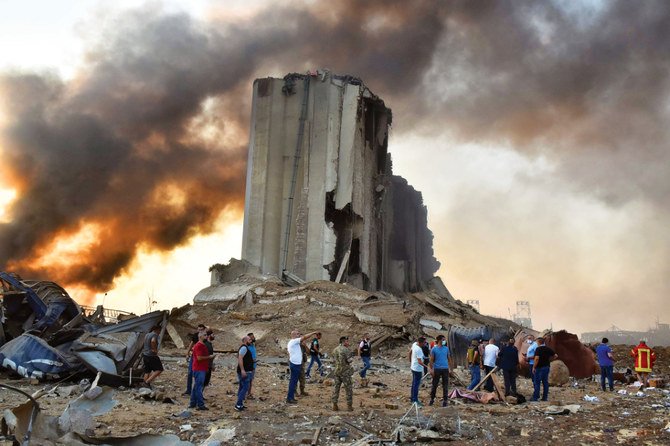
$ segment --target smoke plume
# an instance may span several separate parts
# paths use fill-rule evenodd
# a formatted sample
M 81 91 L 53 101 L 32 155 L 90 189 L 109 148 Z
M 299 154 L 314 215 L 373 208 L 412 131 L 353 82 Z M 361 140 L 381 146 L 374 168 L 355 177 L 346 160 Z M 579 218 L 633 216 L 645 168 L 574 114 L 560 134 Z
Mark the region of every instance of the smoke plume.
M 149 7 L 120 14 L 89 48 L 85 65 L 75 78 L 66 81 L 45 73 L 6 73 L 0 76 L 0 93 L 8 119 L 1 129 L 3 179 L 20 193 L 11 210 L 11 222 L 0 225 L 0 256 L 6 266 L 29 276 L 42 275 L 61 282 L 103 291 L 125 270 L 141 247 L 167 252 L 195 235 L 208 233 L 223 209 L 242 209 L 252 78 L 322 67 L 360 77 L 395 110 L 395 133 L 447 134 L 460 140 L 507 145 L 527 156 L 545 155 L 574 187 L 613 207 L 634 200 L 647 201 L 667 215 L 670 187 L 668 133 L 668 52 L 670 48 L 669 3 L 661 1 L 638 2 L 432 1 L 348 1 L 295 3 L 291 6 L 270 5 L 251 16 L 230 20 L 222 10 L 206 22 Z M 59 262 L 37 262 L 55 242 L 89 228 L 94 236 Z

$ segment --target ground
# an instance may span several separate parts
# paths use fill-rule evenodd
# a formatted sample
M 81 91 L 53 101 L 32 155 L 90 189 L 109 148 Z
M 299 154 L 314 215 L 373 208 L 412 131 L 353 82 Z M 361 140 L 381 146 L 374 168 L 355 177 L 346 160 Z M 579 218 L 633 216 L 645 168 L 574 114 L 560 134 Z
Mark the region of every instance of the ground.
M 263 349 L 259 347 L 261 361 L 254 386 L 255 399 L 247 403 L 249 409 L 241 413 L 233 410 L 237 388 L 231 353 L 219 356 L 211 387 L 205 393 L 210 411 L 186 413 L 189 398 L 181 394 L 185 389 L 186 365 L 183 351 L 168 348 L 161 351 L 167 371 L 157 379 L 154 387 L 160 401 L 140 398 L 137 389 L 119 389 L 115 391 L 116 406 L 109 412 L 96 418 L 95 436 L 131 436 L 140 433 L 175 434 L 196 444 L 203 442 L 215 429 L 235 429 L 231 444 L 299 444 L 312 438 L 318 427 L 322 427 L 319 444 L 349 444 L 364 437 L 363 430 L 381 439 L 388 439 L 410 407 L 409 394 L 410 375 L 406 361 L 400 358 L 403 346 L 383 357 L 374 358 L 369 387 L 362 388 L 355 374 L 354 412 L 332 411 L 330 401 L 332 389 L 329 380 L 308 381 L 308 396 L 301 397 L 295 406 L 285 405 L 287 383 L 286 366 L 278 363 L 282 358 L 263 358 Z M 452 440 L 468 445 L 497 444 L 670 444 L 670 392 L 663 389 L 645 389 L 642 396 L 636 396 L 638 389 L 617 383 L 615 393 L 599 391 L 599 383 L 584 379 L 561 388 L 551 387 L 550 402 L 516 405 L 451 402 L 447 408 L 424 406 L 418 414 L 410 410 L 400 435 L 407 443 L 432 434 L 424 429 L 427 425 L 433 429 L 436 444 Z M 45 413 L 58 416 L 75 396 L 63 396 L 60 388 L 41 397 L 39 401 Z M 546 415 L 546 406 L 580 404 L 578 413 L 563 415 Z M 0 395 L 0 410 L 12 408 L 25 399 L 4 389 Z M 5 380 L 1 381 L 31 393 L 44 387 L 44 383 L 32 384 L 27 380 Z M 615 347 L 617 366 L 630 365 L 626 354 L 629 347 Z M 527 396 L 531 394 L 530 381 L 521 378 L 518 391 Z M 665 354 L 659 359 L 658 370 L 667 377 L 668 361 Z M 421 388 L 420 398 L 427 403 L 429 388 Z M 598 397 L 598 402 L 585 401 L 586 395 Z M 343 389 L 340 407 L 346 406 Z M 174 404 L 161 402 L 165 397 L 173 400 Z M 355 365 L 360 366 L 359 358 L 354 358 Z M 345 439 L 339 440 L 340 432 Z

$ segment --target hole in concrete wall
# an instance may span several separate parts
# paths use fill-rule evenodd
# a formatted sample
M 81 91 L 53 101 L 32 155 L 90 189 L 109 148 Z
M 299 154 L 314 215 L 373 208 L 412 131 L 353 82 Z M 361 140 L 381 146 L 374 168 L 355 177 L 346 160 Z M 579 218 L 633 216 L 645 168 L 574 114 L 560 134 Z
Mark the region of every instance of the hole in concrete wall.
M 362 273 L 361 266 L 361 247 L 359 235 L 358 233 L 363 224 L 363 219 L 352 211 L 351 203 L 349 203 L 341 210 L 335 208 L 334 191 L 326 193 L 326 199 L 325 220 L 332 228 L 336 236 L 335 260 L 329 264 L 324 266 L 328 271 L 330 280 L 335 281 L 343 261 L 345 260 L 347 251 L 350 251 L 349 257 L 346 268 L 343 274 L 342 280 L 346 280 L 350 277 L 356 275 L 361 275 L 362 285 L 367 286 L 367 277 Z

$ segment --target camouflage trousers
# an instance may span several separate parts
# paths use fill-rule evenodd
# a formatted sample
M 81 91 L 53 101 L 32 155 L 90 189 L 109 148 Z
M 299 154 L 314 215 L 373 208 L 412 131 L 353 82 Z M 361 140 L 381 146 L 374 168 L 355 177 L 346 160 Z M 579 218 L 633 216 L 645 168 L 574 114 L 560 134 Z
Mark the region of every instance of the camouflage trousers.
M 332 399 L 332 403 L 337 403 L 339 398 L 340 388 L 343 384 L 345 389 L 347 400 L 348 405 L 353 405 L 353 395 L 352 378 L 350 374 L 342 375 L 344 376 L 335 374 L 334 377 L 334 385 Z
M 299 377 L 299 389 L 301 394 L 304 394 L 305 392 L 306 377 L 305 372 L 305 362 L 302 362 L 301 369 Z

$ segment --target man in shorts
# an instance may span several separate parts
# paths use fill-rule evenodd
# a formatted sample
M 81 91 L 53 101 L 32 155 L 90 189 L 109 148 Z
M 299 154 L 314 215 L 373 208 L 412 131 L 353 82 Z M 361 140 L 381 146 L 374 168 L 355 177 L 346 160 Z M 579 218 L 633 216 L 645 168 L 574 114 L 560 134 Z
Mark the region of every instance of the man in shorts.
M 143 351 L 144 377 L 144 384 L 149 387 L 151 387 L 151 383 L 164 371 L 163 366 L 158 354 L 158 340 L 161 329 L 161 325 L 155 325 L 145 337 Z

